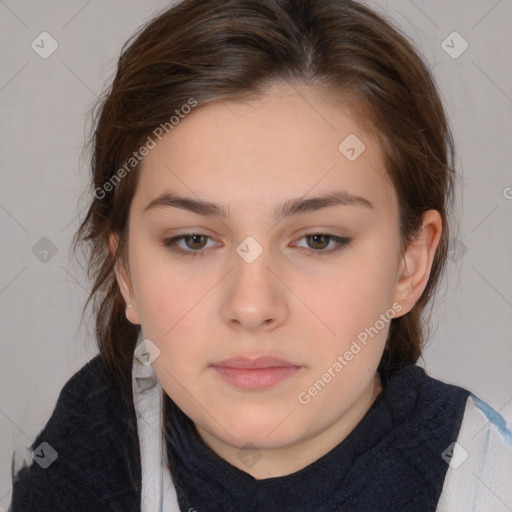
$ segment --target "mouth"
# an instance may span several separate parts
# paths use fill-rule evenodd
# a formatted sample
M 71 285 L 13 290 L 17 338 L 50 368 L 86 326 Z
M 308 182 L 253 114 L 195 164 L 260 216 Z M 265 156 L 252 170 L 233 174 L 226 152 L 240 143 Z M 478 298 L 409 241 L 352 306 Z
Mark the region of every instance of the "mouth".
M 212 366 L 224 381 L 237 388 L 248 390 L 260 390 L 270 388 L 287 379 L 296 373 L 301 367 L 279 358 L 270 356 L 256 357 L 258 358 L 242 357 L 238 357 L 230 358 L 214 364 Z

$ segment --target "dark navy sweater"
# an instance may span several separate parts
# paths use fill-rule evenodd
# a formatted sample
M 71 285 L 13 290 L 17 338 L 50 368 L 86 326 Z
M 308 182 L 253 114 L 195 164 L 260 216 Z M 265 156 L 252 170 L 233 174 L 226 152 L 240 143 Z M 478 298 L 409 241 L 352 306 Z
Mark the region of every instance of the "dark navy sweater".
M 348 437 L 328 453 L 305 468 L 287 476 L 257 480 L 220 458 L 201 441 L 191 420 L 166 395 L 167 441 L 170 463 L 181 510 L 233 512 L 263 511 L 268 512 L 366 512 L 435 511 L 448 467 L 441 454 L 457 438 L 469 392 L 461 388 L 443 383 L 430 377 L 419 366 L 409 366 L 392 376 L 368 412 Z M 35 463 L 19 471 L 14 481 L 11 512 L 82 511 L 139 511 L 141 491 L 140 455 L 133 404 L 124 404 L 118 388 L 98 355 L 74 375 L 62 389 L 52 416 L 32 445 L 33 450 L 45 441 L 58 453 L 57 459 L 46 469 Z

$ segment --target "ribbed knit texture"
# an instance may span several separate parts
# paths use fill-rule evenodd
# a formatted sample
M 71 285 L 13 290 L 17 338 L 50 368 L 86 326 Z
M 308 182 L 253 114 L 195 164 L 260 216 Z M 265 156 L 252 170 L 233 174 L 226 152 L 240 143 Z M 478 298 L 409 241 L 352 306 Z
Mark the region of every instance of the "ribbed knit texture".
M 123 404 L 118 387 L 106 370 L 100 356 L 96 356 L 70 378 L 61 391 L 51 417 L 32 445 L 32 451 L 43 442 L 48 442 L 58 455 L 57 459 L 45 470 L 35 462 L 19 471 L 15 477 L 11 504 L 12 512 L 58 512 L 62 511 L 77 512 L 114 512 L 140 512 L 140 456 L 133 404 Z

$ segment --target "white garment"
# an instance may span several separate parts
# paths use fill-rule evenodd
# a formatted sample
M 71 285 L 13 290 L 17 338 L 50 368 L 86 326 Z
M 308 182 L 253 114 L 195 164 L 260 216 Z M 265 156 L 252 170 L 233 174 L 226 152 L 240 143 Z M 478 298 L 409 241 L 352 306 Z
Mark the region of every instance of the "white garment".
M 512 512 L 512 425 L 506 422 L 501 415 L 476 396 L 471 395 L 468 399 L 457 442 L 458 456 L 454 456 L 446 475 L 442 492 L 436 512 Z
M 450 463 L 436 512 L 512 512 L 512 429 L 497 412 L 484 402 L 472 395 L 468 399 L 454 454 L 450 459 L 445 455 L 446 459 Z M 145 365 L 134 355 L 132 383 L 140 446 L 142 473 L 142 485 L 141 512 L 180 512 L 175 489 L 168 469 L 166 465 L 167 451 L 162 424 L 162 405 L 163 391 L 151 365 Z
M 151 364 L 145 365 L 134 354 L 132 376 L 132 385 L 134 404 L 137 420 L 137 427 L 140 446 L 142 483 L 141 496 L 141 512 L 180 512 L 176 492 L 166 465 L 167 452 L 162 421 L 163 390 L 158 380 Z M 143 341 L 140 335 L 137 346 Z

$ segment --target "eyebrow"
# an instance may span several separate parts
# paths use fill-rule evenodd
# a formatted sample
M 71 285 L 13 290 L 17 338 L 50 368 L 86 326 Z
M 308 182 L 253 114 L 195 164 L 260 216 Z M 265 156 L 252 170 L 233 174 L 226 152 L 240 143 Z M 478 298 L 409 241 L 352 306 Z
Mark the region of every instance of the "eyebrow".
M 276 207 L 273 213 L 274 220 L 280 220 L 286 217 L 307 213 L 334 206 L 361 206 L 373 210 L 374 208 L 371 202 L 364 198 L 350 193 L 346 191 L 343 190 L 324 194 L 315 197 L 307 198 L 298 198 L 289 200 L 280 206 Z M 144 209 L 143 213 L 151 209 L 158 207 L 173 207 L 190 211 L 205 216 L 214 216 L 222 218 L 226 218 L 230 216 L 230 212 L 229 208 L 221 204 L 185 197 L 181 197 L 171 192 L 166 192 L 153 199 Z

